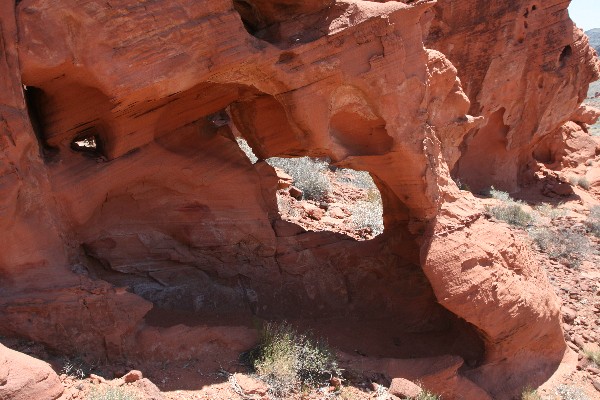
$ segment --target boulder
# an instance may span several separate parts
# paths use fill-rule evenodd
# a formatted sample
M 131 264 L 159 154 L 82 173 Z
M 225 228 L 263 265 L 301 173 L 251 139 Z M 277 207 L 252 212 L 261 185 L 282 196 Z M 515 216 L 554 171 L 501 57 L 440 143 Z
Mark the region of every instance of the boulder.
M 0 399 L 13 400 L 54 400 L 60 397 L 64 390 L 63 386 L 58 376 L 50 366 L 49 364 L 19 352 L 10 349 L 0 344 Z
M 415 398 L 423 391 L 419 386 L 412 382 L 406 379 L 400 378 L 393 378 L 391 384 L 389 388 L 389 393 L 398 397 L 402 399 Z

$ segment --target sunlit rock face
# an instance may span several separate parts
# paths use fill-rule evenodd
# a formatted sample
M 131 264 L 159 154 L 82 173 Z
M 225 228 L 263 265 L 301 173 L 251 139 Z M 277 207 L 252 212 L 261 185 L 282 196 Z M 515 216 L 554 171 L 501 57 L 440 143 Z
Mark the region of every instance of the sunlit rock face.
M 597 58 L 584 33 L 570 21 L 567 8 L 568 3 L 559 1 L 470 2 L 440 0 L 431 11 L 427 21 L 426 46 L 443 52 L 458 70 L 458 75 L 471 102 L 470 114 L 486 117 L 485 123 L 464 137 L 461 157 L 452 173 L 476 191 L 492 186 L 511 191 L 517 190 L 519 186 L 530 184 L 539 164 L 544 164 L 546 160 L 532 155 L 534 147 L 547 136 L 551 135 L 559 126 L 577 118 L 574 114 L 586 96 L 588 84 L 600 78 Z
M 109 358 L 166 357 L 177 344 L 169 329 L 152 326 L 152 315 L 173 311 L 189 313 L 206 325 L 202 340 L 236 349 L 251 345 L 255 334 L 244 327 L 216 330 L 210 327 L 250 317 L 385 321 L 399 331 L 439 338 L 437 346 L 411 345 L 412 352 L 383 354 L 388 357 L 459 356 L 467 362 L 452 382 L 437 382 L 448 399 L 477 385 L 498 400 L 519 392 L 525 380 L 542 381 L 561 359 L 564 348 L 557 301 L 543 272 L 521 240 L 506 228 L 484 220 L 477 199 L 458 190 L 450 175 L 451 170 L 475 187 L 495 184 L 514 189 L 527 176 L 533 144 L 568 121 L 583 100 L 586 84 L 599 74 L 586 40 L 568 18 L 564 3 L 421 1 L 416 2 L 324 1 L 131 1 L 24 0 L 0 5 L 1 39 L 5 50 L 0 61 L 0 220 L 4 248 L 0 255 L 1 333 L 30 337 L 63 351 L 77 351 Z M 385 231 L 376 239 L 361 242 L 333 232 L 309 232 L 280 218 L 276 203 L 277 174 L 264 160 L 252 165 L 237 145 L 233 131 L 245 138 L 259 158 L 303 156 L 327 157 L 337 166 L 370 172 L 383 199 Z M 139 352 L 139 343 L 164 343 L 159 352 Z

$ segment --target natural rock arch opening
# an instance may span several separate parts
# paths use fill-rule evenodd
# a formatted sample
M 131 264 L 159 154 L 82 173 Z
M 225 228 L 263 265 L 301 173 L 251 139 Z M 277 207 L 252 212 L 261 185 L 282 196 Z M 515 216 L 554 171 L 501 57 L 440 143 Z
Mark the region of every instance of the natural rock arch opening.
M 87 129 L 78 134 L 71 142 L 70 146 L 73 151 L 79 152 L 95 157 L 104 157 L 103 146 L 102 140 L 100 134 L 94 129 Z
M 510 126 L 505 152 L 521 155 L 518 165 L 530 159 L 531 141 L 567 120 L 590 77 L 599 74 L 585 40 L 573 38 L 572 24 L 559 3 L 537 12 L 543 25 L 528 16 L 526 51 L 513 51 L 510 28 L 531 2 L 497 2 L 481 8 L 472 2 L 339 2 L 321 15 L 311 15 L 309 9 L 284 7 L 301 2 L 249 0 L 275 30 L 270 45 L 248 36 L 230 2 L 190 1 L 180 7 L 166 7 L 160 2 L 91 2 L 88 8 L 32 1 L 3 12 L 6 84 L 2 113 L 9 133 L 21 135 L 2 152 L 29 181 L 8 176 L 6 209 L 15 211 L 4 227 L 16 227 L 7 247 L 7 281 L 19 277 L 17 288 L 2 300 L 9 310 L 2 328 L 29 334 L 35 326 L 48 343 L 74 348 L 82 343 L 118 358 L 145 346 L 135 336 L 148 334 L 142 319 L 149 303 L 127 290 L 142 294 L 164 308 L 189 308 L 201 321 L 223 322 L 228 312 L 282 319 L 301 310 L 306 319 L 359 317 L 365 323 L 381 320 L 380 333 L 391 319 L 402 325 L 400 333 L 416 333 L 412 341 L 402 336 L 397 343 L 420 343 L 426 332 L 476 347 L 482 342 L 450 333 L 463 316 L 483 331 L 488 353 L 475 381 L 508 398 L 546 356 L 553 363 L 564 348 L 557 306 L 542 272 L 506 228 L 495 230 L 481 217 L 475 200 L 455 190 L 445 168 L 454 165 L 454 147 L 474 121 L 465 114 L 468 103 L 455 78 L 458 73 L 476 112 L 499 120 L 487 127 L 493 133 Z M 337 164 L 371 172 L 382 194 L 387 232 L 373 240 L 358 242 L 327 232 L 304 232 L 279 218 L 273 195 L 278 179 L 267 163 L 248 164 L 216 113 L 229 106 L 234 120 L 264 159 L 274 155 L 331 157 Z M 61 162 L 42 166 L 29 156 L 35 142 L 24 123 L 17 70 L 21 69 L 24 83 L 41 88 L 52 100 L 44 140 L 60 148 Z M 336 114 L 330 98 L 336 87 L 355 86 L 376 118 L 361 119 L 359 127 L 372 129 L 378 145 L 362 153 L 362 139 L 344 119 L 354 117 L 351 110 Z M 89 127 L 99 130 L 108 161 L 98 164 L 69 150 L 74 137 Z M 555 74 L 561 48 L 571 42 L 573 54 L 561 74 Z M 294 18 L 269 18 L 268 4 L 283 6 Z M 69 265 L 80 261 L 87 270 L 91 279 L 69 273 Z M 95 261 L 107 272 L 106 282 L 93 276 Z M 437 32 L 423 48 L 422 38 L 430 23 Z M 544 91 L 528 90 L 540 75 Z M 480 40 L 473 44 L 463 39 L 475 30 Z M 448 347 L 433 353 L 465 354 Z M 492 170 L 504 173 L 505 162 L 496 163 Z M 387 349 L 369 355 L 400 355 Z M 431 56 L 431 46 L 448 55 Z M 390 150 L 382 128 L 393 140 Z M 431 63 L 433 57 L 453 62 Z M 493 114 L 502 106 L 507 116 Z M 45 233 L 36 222 L 51 226 Z M 321 7 L 326 1 L 304 2 Z M 498 239 L 505 244 L 496 252 Z
M 277 196 L 278 211 L 282 219 L 312 231 L 327 231 L 343 233 L 359 240 L 369 240 L 384 232 L 383 216 L 383 206 L 380 192 L 368 172 L 330 166 L 330 160 L 306 157 L 290 158 L 272 157 L 265 161 L 275 169 L 278 177 Z M 244 138 L 238 137 L 237 143 L 253 164 L 259 161 Z
M 502 189 L 511 187 L 512 183 L 509 181 L 503 182 L 497 171 L 504 169 L 517 169 L 513 160 L 514 155 L 510 153 L 509 142 L 507 137 L 510 127 L 504 122 L 505 108 L 500 108 L 491 114 L 486 125 L 474 133 L 474 135 L 466 140 L 462 154 L 455 168 L 455 172 L 459 180 L 475 192 L 486 191 L 490 186 L 490 177 L 497 178 L 493 181 L 495 187 Z M 483 159 L 487 160 L 484 164 Z
M 278 177 L 266 162 L 249 163 L 235 142 L 234 128 L 241 132 L 262 160 L 278 155 L 301 156 L 312 153 L 310 141 L 294 124 L 282 103 L 274 96 L 243 85 L 202 84 L 166 99 L 143 103 L 94 116 L 88 111 L 108 108 L 105 96 L 93 96 L 79 108 L 49 89 L 49 110 L 65 110 L 56 115 L 61 118 L 46 125 L 48 138 L 61 146 L 79 142 L 87 150 L 98 144 L 110 146 L 109 159 L 96 169 L 78 170 L 80 156 L 70 151 L 61 152 L 63 163 L 50 168 L 51 179 L 78 179 L 77 190 L 56 189 L 70 211 L 75 236 L 81 243 L 77 271 L 93 279 L 100 279 L 129 291 L 153 303 L 153 310 L 145 316 L 146 323 L 153 327 L 200 326 L 236 323 L 251 326 L 252 318 L 294 320 L 339 343 L 340 348 L 352 352 L 356 344 L 350 333 L 358 331 L 374 339 L 359 350 L 368 354 L 401 358 L 456 354 L 476 364 L 483 358 L 483 344 L 475 329 L 439 305 L 419 264 L 419 245 L 405 227 L 407 211 L 399 212 L 404 206 L 381 180 L 376 182 L 381 192 L 383 206 L 396 211 L 385 218 L 393 230 L 363 242 L 332 232 L 308 232 L 279 218 L 276 197 Z M 100 93 L 93 89 L 76 85 L 65 92 Z M 74 136 L 65 135 L 59 127 L 79 127 Z M 96 179 L 98 170 L 105 176 L 121 176 L 120 180 Z M 138 127 L 135 135 L 128 135 L 129 127 Z

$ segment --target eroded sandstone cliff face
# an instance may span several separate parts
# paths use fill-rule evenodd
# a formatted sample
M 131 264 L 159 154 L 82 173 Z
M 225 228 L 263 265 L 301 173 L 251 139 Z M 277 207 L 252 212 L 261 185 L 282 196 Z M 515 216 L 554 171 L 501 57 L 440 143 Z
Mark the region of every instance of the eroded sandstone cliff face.
M 449 399 L 473 381 L 498 400 L 519 391 L 525 383 L 542 382 L 561 359 L 564 348 L 557 303 L 544 274 L 523 243 L 506 228 L 486 221 L 475 198 L 459 191 L 449 173 L 453 170 L 475 187 L 492 184 L 514 188 L 525 175 L 535 141 L 566 123 L 583 99 L 587 83 L 599 73 L 586 41 L 567 16 L 565 3 L 445 1 L 389 2 L 347 1 L 130 1 L 24 0 L 0 5 L 2 55 L 0 89 L 0 191 L 3 251 L 0 255 L 2 333 L 30 337 L 65 352 L 78 352 L 116 359 L 189 355 L 217 342 L 241 351 L 255 339 L 252 329 L 220 326 L 252 315 L 261 318 L 341 318 L 347 321 L 384 321 L 397 332 L 416 332 L 438 338 L 441 346 L 410 345 L 387 357 L 458 356 L 467 361 L 457 381 L 437 383 Z M 277 175 L 266 162 L 250 163 L 237 145 L 231 129 L 236 128 L 260 157 L 327 156 L 336 165 L 370 172 L 383 196 L 385 233 L 362 243 L 336 233 L 310 232 L 280 219 L 276 203 Z M 153 321 L 166 309 L 192 313 L 203 327 L 156 327 Z M 181 349 L 180 337 L 196 342 L 193 349 Z
M 497 188 L 512 191 L 521 186 L 533 183 L 533 176 L 543 164 L 554 162 L 532 150 L 561 125 L 577 118 L 574 114 L 585 97 L 588 83 L 599 79 L 596 55 L 583 31 L 576 27 L 568 17 L 567 4 L 561 1 L 467 2 L 448 0 L 440 0 L 430 12 L 429 19 L 423 24 L 427 27 L 425 45 L 443 52 L 457 69 L 465 91 L 472 103 L 469 112 L 473 115 L 484 116 L 486 121 L 481 127 L 470 132 L 461 144 L 462 156 L 452 173 L 477 192 L 493 185 Z

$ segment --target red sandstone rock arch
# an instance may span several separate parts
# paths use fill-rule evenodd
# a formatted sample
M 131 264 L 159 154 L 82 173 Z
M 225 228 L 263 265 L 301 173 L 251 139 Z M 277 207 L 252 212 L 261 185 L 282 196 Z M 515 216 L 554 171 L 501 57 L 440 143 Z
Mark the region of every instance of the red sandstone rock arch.
M 459 157 L 455 147 L 477 123 L 457 76 L 473 74 L 473 79 L 463 79 L 474 113 L 495 88 L 475 68 L 474 52 L 451 47 L 448 41 L 472 19 L 485 23 L 485 10 L 476 7 L 448 16 L 453 1 L 404 3 L 390 2 L 337 1 L 334 13 L 280 18 L 277 34 L 266 42 L 249 35 L 231 1 L 178 0 L 172 8 L 159 1 L 135 7 L 125 0 L 108 7 L 103 1 L 79 8 L 75 1 L 22 1 L 16 12 L 2 4 L 3 37 L 8 48 L 2 67 L 8 77 L 0 94 L 2 105 L 2 159 L 16 168 L 3 168 L 3 208 L 11 211 L 0 225 L 10 231 L 0 265 L 1 274 L 10 278 L 0 305 L 5 323 L 1 330 L 43 341 L 67 352 L 75 346 L 110 357 L 160 357 L 166 354 L 138 352 L 135 341 L 169 341 L 169 331 L 151 327 L 150 308 L 187 308 L 203 318 L 241 311 L 262 316 L 285 316 L 299 308 L 310 318 L 331 314 L 396 319 L 402 329 L 436 333 L 457 346 L 444 350 L 469 360 L 466 375 L 496 398 L 518 392 L 531 370 L 542 371 L 534 378 L 542 381 L 559 361 L 564 347 L 556 302 L 543 273 L 517 238 L 481 218 L 475 198 L 458 191 L 448 173 Z M 384 198 L 386 233 L 375 241 L 356 243 L 332 234 L 303 233 L 274 217 L 274 174 L 264 162 L 252 167 L 229 136 L 226 125 L 214 124 L 214 115 L 227 107 L 259 155 L 326 155 L 342 166 L 371 172 Z M 44 166 L 39 158 L 20 89 L 22 83 L 41 88 L 54 102 L 46 105 L 50 118 L 60 117 L 46 138 L 61 148 L 95 117 L 100 119 L 109 162 L 96 162 L 65 150 L 59 163 Z M 565 86 L 551 97 L 563 116 L 570 115 L 582 88 Z M 529 124 L 517 110 L 520 102 L 506 106 L 500 100 L 485 110 L 504 110 L 503 125 Z M 432 9 L 436 14 L 430 41 L 441 53 L 423 48 L 421 23 L 429 25 Z M 538 112 L 530 104 L 528 110 L 541 117 L 539 130 L 554 128 L 560 118 Z M 494 5 L 494 12 L 510 21 L 521 5 Z M 502 72 L 518 52 L 505 52 L 489 69 Z M 581 77 L 583 68 L 566 63 L 563 73 Z M 269 19 L 271 2 L 252 2 Z M 297 26 L 314 28 L 300 39 L 291 34 Z M 481 28 L 487 38 L 506 30 Z M 513 134 L 510 138 L 516 147 L 528 141 Z M 372 132 L 374 143 L 358 134 Z M 494 248 L 497 235 L 504 239 Z

